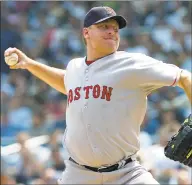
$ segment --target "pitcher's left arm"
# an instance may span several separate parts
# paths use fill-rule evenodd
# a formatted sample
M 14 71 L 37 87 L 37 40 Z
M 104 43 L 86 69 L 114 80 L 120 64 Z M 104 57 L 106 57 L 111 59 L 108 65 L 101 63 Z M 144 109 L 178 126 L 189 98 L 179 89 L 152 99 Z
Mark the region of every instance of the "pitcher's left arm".
M 185 92 L 192 106 L 192 75 L 189 71 L 185 70 L 182 70 L 179 81 L 178 82 L 178 86 L 182 88 Z

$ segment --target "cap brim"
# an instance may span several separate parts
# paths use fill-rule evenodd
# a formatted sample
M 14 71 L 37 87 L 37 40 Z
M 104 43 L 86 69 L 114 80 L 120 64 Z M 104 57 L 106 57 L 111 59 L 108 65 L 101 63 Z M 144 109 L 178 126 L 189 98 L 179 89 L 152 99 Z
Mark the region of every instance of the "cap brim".
M 119 29 L 121 29 L 125 27 L 126 27 L 127 22 L 125 18 L 119 15 L 115 15 L 117 16 L 112 16 L 104 18 L 94 23 L 95 24 L 103 22 L 107 20 L 112 19 L 116 20 L 119 25 Z

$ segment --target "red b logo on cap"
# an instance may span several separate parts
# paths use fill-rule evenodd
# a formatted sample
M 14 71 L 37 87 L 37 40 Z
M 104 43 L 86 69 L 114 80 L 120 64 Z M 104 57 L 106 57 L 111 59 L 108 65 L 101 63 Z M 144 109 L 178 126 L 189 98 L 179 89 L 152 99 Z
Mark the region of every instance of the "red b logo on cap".
M 109 16 L 110 15 L 115 16 L 116 14 L 114 10 L 112 8 L 108 7 L 104 7 L 106 10 Z

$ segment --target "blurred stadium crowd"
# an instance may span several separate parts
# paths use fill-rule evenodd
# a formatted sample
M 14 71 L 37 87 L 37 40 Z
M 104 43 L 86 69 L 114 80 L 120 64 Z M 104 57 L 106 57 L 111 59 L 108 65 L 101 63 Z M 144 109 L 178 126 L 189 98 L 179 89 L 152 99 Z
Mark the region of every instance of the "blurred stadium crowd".
M 56 67 L 65 68 L 67 64 L 72 58 L 85 55 L 85 49 L 82 40 L 81 31 L 83 18 L 87 10 L 94 6 L 101 5 L 107 5 L 112 7 L 119 13 L 126 17 L 128 24 L 127 28 L 121 30 L 121 41 L 120 50 L 125 50 L 129 52 L 141 52 L 160 60 L 174 64 L 190 71 L 192 62 L 191 55 L 191 8 L 192 2 L 188 1 L 161 1 L 97 2 L 91 1 L 87 2 L 53 1 L 2 1 L 1 4 L 1 150 L 6 148 L 1 154 L 1 184 L 54 184 L 65 168 L 64 159 L 68 157 L 65 148 L 62 147 L 62 135 L 66 126 L 65 122 L 66 96 L 59 93 L 24 70 L 9 70 L 4 61 L 4 51 L 9 47 L 18 47 L 30 57 L 40 62 Z M 191 111 L 190 105 L 183 91 L 179 88 L 165 87 L 148 96 L 148 112 L 142 125 L 140 138 L 141 142 L 141 150 L 139 153 L 138 158 L 145 167 L 148 168 L 159 182 L 163 184 L 190 184 L 191 174 L 191 170 L 186 167 L 168 159 L 164 156 L 163 149 L 167 141 L 179 128 L 180 124 Z M 46 135 L 45 143 L 41 137 L 36 141 L 43 145 L 27 147 L 26 143 L 27 139 Z M 18 142 L 20 148 L 14 147 L 8 150 L 7 146 Z

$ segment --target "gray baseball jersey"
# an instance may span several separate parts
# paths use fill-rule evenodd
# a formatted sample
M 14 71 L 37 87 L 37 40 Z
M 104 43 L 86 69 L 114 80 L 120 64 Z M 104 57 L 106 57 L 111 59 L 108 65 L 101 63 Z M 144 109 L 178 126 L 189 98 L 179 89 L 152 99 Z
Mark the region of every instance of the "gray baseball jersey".
M 65 84 L 68 94 L 68 103 L 66 115 L 67 128 L 64 137 L 64 143 L 71 157 L 80 164 L 97 167 L 110 165 L 116 163 L 125 157 L 135 154 L 139 149 L 139 140 L 140 126 L 144 118 L 147 106 L 147 96 L 154 90 L 163 86 L 175 86 L 180 76 L 181 69 L 171 64 L 167 64 L 142 54 L 119 51 L 97 60 L 89 66 L 85 61 L 86 57 L 73 59 L 67 66 L 65 78 Z

